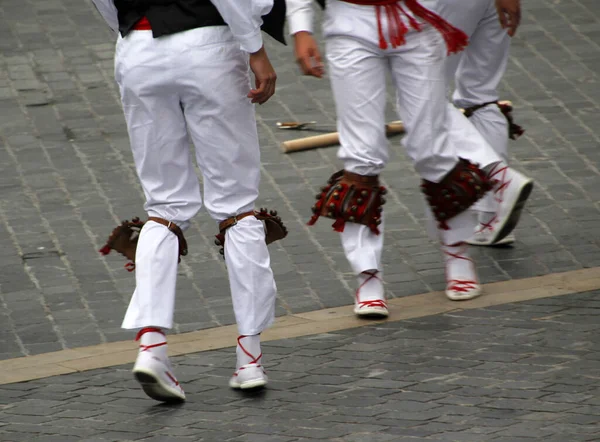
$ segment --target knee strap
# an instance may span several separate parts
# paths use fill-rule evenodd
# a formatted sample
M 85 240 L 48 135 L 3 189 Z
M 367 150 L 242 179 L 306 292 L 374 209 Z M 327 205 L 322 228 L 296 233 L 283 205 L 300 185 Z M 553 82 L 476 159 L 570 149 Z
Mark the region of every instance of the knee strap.
M 266 233 L 265 234 L 265 241 L 267 245 L 277 240 L 284 239 L 287 235 L 288 231 L 281 219 L 278 215 L 276 211 L 272 210 L 269 212 L 267 208 L 262 208 L 258 211 L 254 211 L 254 210 L 230 217 L 219 223 L 219 233 L 216 237 L 215 244 L 221 248 L 220 253 L 224 256 L 225 234 L 226 230 L 236 225 L 238 221 L 248 216 L 253 216 L 260 221 L 264 221 Z

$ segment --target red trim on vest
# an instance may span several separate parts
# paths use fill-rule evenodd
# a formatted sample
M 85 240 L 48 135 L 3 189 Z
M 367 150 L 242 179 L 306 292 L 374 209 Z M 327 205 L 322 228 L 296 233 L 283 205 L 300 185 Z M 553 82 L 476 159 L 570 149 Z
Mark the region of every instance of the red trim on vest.
M 150 23 L 146 17 L 144 16 L 134 25 L 133 30 L 152 30 Z

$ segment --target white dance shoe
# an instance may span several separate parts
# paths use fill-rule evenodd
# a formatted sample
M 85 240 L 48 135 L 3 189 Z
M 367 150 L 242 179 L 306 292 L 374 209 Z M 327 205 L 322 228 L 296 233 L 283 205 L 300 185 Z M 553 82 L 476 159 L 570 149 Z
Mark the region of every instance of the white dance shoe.
M 389 313 L 384 294 L 383 285 L 378 275 L 378 270 L 363 271 L 358 278 L 359 286 L 356 292 L 355 299 L 354 313 L 359 316 L 364 317 L 387 317 Z
M 446 281 L 447 283 L 445 292 L 447 297 L 451 300 L 458 301 L 474 299 L 482 294 L 482 288 L 478 281 L 475 267 L 473 261 L 469 256 L 468 251 L 468 246 L 462 242 L 454 246 L 443 245 L 442 250 L 444 254 L 446 273 Z
M 134 376 L 141 386 L 143 390 L 150 398 L 163 402 L 180 402 L 186 399 L 184 391 L 175 376 L 172 367 L 168 358 L 159 358 L 150 351 L 142 351 L 138 355 L 133 371 Z
M 514 169 L 508 167 L 501 162 L 493 168 L 489 174 L 490 179 L 498 180 L 492 191 L 495 199 L 499 205 L 498 211 L 492 219 L 486 223 L 480 223 L 473 237 L 467 241 L 470 245 L 499 245 L 514 242 L 514 236 L 510 236 L 517 225 L 526 202 L 530 195 L 533 188 L 533 180 L 526 177 Z
M 268 379 L 264 369 L 261 363 L 262 357 L 262 353 L 260 349 L 260 335 L 248 336 L 240 335 L 237 340 L 238 344 L 236 349 L 237 359 L 237 367 L 233 375 L 230 379 L 229 384 L 230 388 L 243 390 L 260 388 L 266 386 Z M 241 343 L 244 339 L 244 344 Z M 258 356 L 253 355 L 258 354 Z

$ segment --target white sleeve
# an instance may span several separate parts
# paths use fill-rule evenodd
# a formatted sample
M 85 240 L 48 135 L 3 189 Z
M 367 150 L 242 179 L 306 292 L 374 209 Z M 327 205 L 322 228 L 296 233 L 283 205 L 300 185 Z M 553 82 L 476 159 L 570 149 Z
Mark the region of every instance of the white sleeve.
M 289 26 L 289 31 L 291 35 L 293 35 L 301 31 L 307 31 L 313 34 L 313 19 L 314 17 L 313 0 L 286 0 L 286 13 Z
M 273 6 L 273 0 L 211 0 L 229 27 L 233 34 L 240 43 L 241 49 L 247 52 L 252 53 L 256 52 L 263 46 L 263 42 L 260 28 L 263 22 L 262 17 L 270 12 Z
M 104 19 L 108 25 L 114 32 L 118 32 L 119 27 L 118 18 L 118 13 L 113 1 L 114 0 L 92 0 L 97 9 Z

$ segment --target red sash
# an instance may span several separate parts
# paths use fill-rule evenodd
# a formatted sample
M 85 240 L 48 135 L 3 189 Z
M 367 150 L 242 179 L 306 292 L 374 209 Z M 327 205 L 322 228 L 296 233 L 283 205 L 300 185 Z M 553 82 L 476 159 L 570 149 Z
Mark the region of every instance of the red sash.
M 350 3 L 360 5 L 370 5 L 376 7 L 379 38 L 379 46 L 383 49 L 387 49 L 388 45 L 383 34 L 381 18 L 381 13 L 383 9 L 387 17 L 389 29 L 389 43 L 395 48 L 405 44 L 405 36 L 408 31 L 408 29 L 401 18 L 401 14 L 407 17 L 410 27 L 420 32 L 421 27 L 417 21 L 405 10 L 402 4 L 416 16 L 427 22 L 437 29 L 443 36 L 448 49 L 448 54 L 456 53 L 461 51 L 468 45 L 468 36 L 461 30 L 453 26 L 441 17 L 433 12 L 424 7 L 416 0 L 341 0 Z

